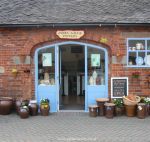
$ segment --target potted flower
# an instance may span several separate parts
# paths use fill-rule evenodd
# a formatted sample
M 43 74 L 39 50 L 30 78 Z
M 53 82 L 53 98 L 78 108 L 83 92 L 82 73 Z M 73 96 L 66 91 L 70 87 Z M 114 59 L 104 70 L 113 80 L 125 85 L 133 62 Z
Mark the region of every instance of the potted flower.
M 49 103 L 49 99 L 42 99 L 40 103 L 40 111 L 42 116 L 48 116 L 49 115 L 50 107 Z
M 120 116 L 124 114 L 124 106 L 122 98 L 115 98 L 117 99 L 113 99 L 113 103 L 115 104 L 115 115 Z

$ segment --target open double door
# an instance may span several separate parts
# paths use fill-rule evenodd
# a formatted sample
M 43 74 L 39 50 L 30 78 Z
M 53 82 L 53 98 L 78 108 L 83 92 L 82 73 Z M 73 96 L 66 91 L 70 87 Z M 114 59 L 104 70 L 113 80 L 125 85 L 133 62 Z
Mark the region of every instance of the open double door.
M 60 47 L 63 48 L 62 46 L 69 45 L 68 48 L 72 46 L 82 46 L 84 53 L 84 89 L 85 87 L 84 93 L 85 97 L 84 104 L 84 110 L 88 112 L 88 106 L 96 103 L 96 98 L 107 98 L 108 96 L 108 59 L 107 50 L 104 48 L 94 45 L 77 42 L 73 42 L 69 41 L 71 42 L 65 42 L 52 45 L 46 46 L 39 48 L 35 51 L 35 96 L 39 104 L 42 98 L 48 98 L 50 101 L 50 111 L 52 112 L 56 112 L 60 110 L 60 89 L 62 85 L 62 60 Z

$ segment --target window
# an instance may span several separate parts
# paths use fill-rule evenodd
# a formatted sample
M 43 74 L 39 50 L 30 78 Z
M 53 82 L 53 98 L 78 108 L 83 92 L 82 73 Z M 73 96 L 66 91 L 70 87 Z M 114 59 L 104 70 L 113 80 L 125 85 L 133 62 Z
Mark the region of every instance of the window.
M 127 41 L 127 62 L 129 67 L 150 67 L 150 38 L 129 38 Z
M 49 48 L 45 48 L 40 50 L 38 54 L 38 79 L 39 85 L 55 85 L 55 48 L 53 47 Z
M 105 52 L 102 50 L 91 47 L 88 47 L 88 85 L 105 85 Z

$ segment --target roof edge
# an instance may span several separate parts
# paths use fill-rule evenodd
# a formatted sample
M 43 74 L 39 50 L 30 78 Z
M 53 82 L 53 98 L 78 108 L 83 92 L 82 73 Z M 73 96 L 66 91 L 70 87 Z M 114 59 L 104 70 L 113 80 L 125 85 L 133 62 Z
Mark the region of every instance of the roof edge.
M 91 26 L 89 27 L 98 26 L 100 27 L 105 26 L 116 26 L 114 27 L 121 26 L 150 26 L 150 23 L 40 23 L 38 24 L 0 24 L 0 27 L 7 28 L 14 28 L 21 27 L 19 28 L 32 27 L 38 27 L 36 28 L 43 27 L 54 27 L 52 28 L 57 27 L 76 27 Z

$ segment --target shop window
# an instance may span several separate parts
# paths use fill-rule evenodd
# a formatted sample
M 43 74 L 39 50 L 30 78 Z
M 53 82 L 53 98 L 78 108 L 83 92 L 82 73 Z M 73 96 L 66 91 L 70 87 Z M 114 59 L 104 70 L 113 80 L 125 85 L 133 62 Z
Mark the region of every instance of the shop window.
M 91 85 L 105 85 L 105 55 L 104 51 L 100 50 L 101 49 L 97 49 L 90 47 L 88 47 L 88 84 Z
M 128 59 L 127 63 L 128 61 L 128 66 L 131 67 L 150 67 L 150 38 L 130 38 L 126 41 L 128 42 L 127 45 L 127 52 L 128 58 L 126 59 Z
M 39 51 L 38 56 L 38 79 L 39 85 L 55 85 L 55 48 L 46 48 L 48 49 L 43 49 Z

